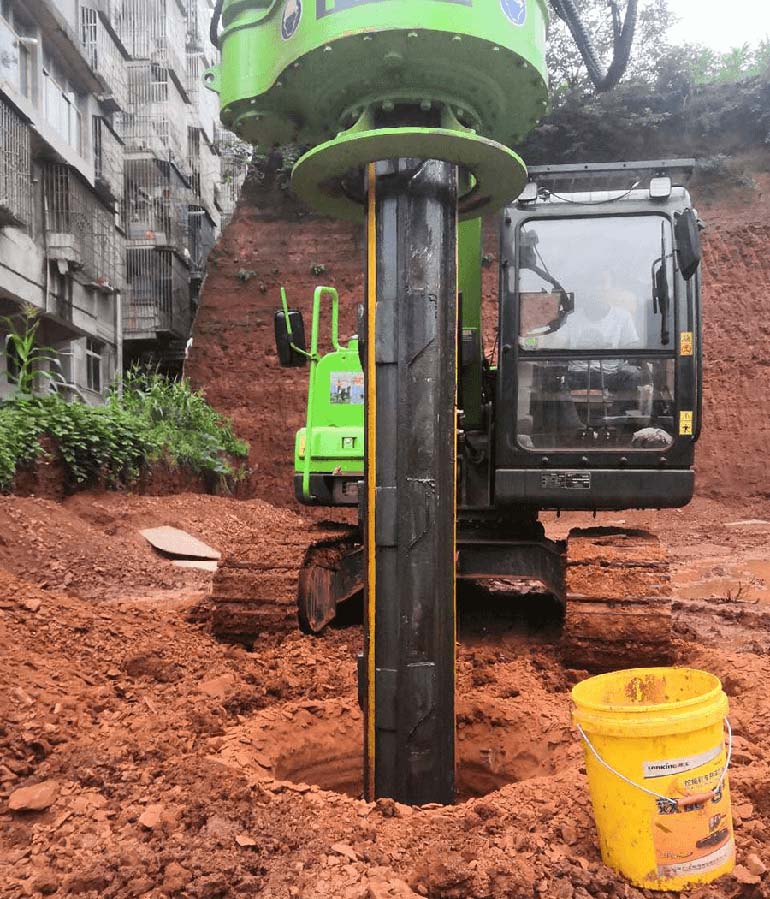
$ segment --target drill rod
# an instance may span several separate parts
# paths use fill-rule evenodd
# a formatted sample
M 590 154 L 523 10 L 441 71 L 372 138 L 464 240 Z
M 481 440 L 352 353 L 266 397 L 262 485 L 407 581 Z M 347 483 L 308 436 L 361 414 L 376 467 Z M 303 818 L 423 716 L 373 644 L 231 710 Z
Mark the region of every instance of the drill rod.
M 454 164 L 402 158 L 369 166 L 368 273 L 366 327 L 367 464 L 364 515 L 367 558 L 367 622 L 362 677 L 365 713 L 365 792 L 368 798 L 389 797 L 408 804 L 451 803 L 455 797 L 455 588 L 457 316 L 457 218 L 458 172 Z

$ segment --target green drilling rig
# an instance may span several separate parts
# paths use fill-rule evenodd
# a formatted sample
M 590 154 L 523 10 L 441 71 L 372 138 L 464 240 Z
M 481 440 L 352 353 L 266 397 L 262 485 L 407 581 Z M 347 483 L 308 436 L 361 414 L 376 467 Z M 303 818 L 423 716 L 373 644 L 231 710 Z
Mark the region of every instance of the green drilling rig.
M 222 124 L 263 149 L 289 143 L 309 147 L 293 169 L 292 188 L 306 203 L 324 214 L 361 222 L 366 234 L 366 288 L 357 337 L 346 346 L 339 343 L 337 293 L 325 287 L 316 292 L 310 352 L 304 344 L 304 323 L 286 301 L 276 320 L 277 345 L 284 365 L 312 363 L 307 426 L 296 440 L 296 495 L 307 504 L 359 507 L 360 533 L 310 548 L 300 575 L 300 619 L 307 630 L 318 631 L 334 617 L 336 606 L 364 586 L 365 650 L 359 666 L 359 692 L 365 713 L 365 793 L 415 804 L 455 800 L 455 591 L 457 578 L 523 576 L 538 579 L 566 603 L 570 651 L 577 664 L 619 665 L 631 650 L 649 662 L 669 653 L 670 594 L 663 550 L 649 533 L 592 530 L 571 535 L 568 546 L 546 539 L 537 514 L 544 509 L 611 509 L 680 506 L 691 499 L 693 450 L 699 424 L 699 302 L 697 221 L 684 186 L 689 169 L 682 161 L 528 169 L 511 147 L 521 141 L 547 109 L 546 0 L 218 0 L 211 35 L 221 49 L 221 63 L 203 77 L 220 96 Z M 500 315 L 497 364 L 484 359 L 481 323 L 481 216 L 501 212 Z M 635 0 L 621 13 L 612 1 L 615 43 L 613 63 L 603 72 L 571 0 L 550 0 L 570 28 L 598 90 L 617 83 L 628 61 L 636 17 Z M 328 299 L 333 311 L 332 353 L 319 355 L 320 306 Z M 598 312 L 589 308 L 597 282 L 625 278 L 609 301 Z M 583 317 L 600 333 L 592 339 L 569 337 Z

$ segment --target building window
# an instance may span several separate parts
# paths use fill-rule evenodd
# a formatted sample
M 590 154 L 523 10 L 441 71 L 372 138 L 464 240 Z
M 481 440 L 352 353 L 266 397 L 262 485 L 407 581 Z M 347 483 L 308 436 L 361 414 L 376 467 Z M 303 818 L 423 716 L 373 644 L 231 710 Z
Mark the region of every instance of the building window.
M 82 137 L 82 115 L 78 105 L 83 101 L 67 78 L 58 61 L 49 48 L 43 45 L 43 88 L 44 110 L 47 123 L 60 135 L 66 143 L 81 155 L 83 154 Z
M 103 153 L 102 130 L 102 120 L 101 116 L 92 116 L 92 142 L 94 163 L 95 179 L 104 179 L 104 164 Z
M 100 393 L 102 389 L 102 346 L 96 341 L 90 338 L 86 338 L 86 345 L 87 385 L 89 390 Z

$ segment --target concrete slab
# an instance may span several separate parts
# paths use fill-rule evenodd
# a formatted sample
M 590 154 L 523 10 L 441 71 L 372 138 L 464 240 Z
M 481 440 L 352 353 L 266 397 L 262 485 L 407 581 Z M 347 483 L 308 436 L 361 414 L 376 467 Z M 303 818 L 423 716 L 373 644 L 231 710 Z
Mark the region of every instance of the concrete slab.
M 217 561 L 199 560 L 188 560 L 190 559 L 181 560 L 176 560 L 172 561 L 174 566 L 187 569 L 196 569 L 209 572 L 216 572 L 218 565 Z
M 142 530 L 141 535 L 158 551 L 169 556 L 184 559 L 220 560 L 221 553 L 184 531 L 168 526 L 154 528 Z

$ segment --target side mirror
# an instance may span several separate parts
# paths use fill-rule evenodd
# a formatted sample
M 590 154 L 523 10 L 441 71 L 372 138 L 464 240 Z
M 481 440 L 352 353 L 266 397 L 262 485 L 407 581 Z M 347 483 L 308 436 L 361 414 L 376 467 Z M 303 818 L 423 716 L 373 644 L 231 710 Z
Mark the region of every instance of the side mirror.
M 695 274 L 702 260 L 702 251 L 697 217 L 692 209 L 687 209 L 677 217 L 674 230 L 676 239 L 680 271 L 686 281 L 690 281 Z
M 307 362 L 305 331 L 302 313 L 298 310 L 287 310 L 281 309 L 275 313 L 274 320 L 276 347 L 280 365 L 284 367 L 298 367 L 305 366 Z

